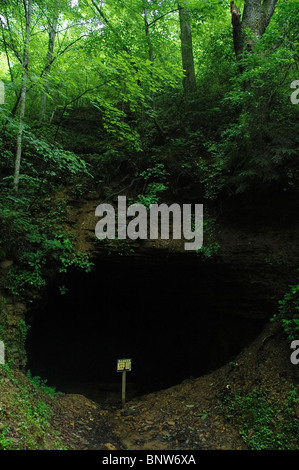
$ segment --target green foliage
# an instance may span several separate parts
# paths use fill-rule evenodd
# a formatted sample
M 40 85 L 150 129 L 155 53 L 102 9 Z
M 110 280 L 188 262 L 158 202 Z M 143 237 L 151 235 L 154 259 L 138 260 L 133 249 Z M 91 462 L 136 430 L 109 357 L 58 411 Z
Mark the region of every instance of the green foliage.
M 217 240 L 216 231 L 216 225 L 214 219 L 206 214 L 204 214 L 203 227 L 203 244 L 201 248 L 197 252 L 199 255 L 206 259 L 212 258 L 217 255 L 220 245 Z
M 14 341 L 14 346 L 17 346 L 18 350 L 19 353 L 21 357 L 26 358 L 26 341 L 28 332 L 30 328 L 30 326 L 28 326 L 23 318 L 21 318 L 16 326 L 17 328 L 18 342 Z
M 0 300 L 0 340 L 4 342 L 5 348 L 5 355 L 6 357 L 4 366 L 11 367 L 15 366 L 15 360 L 13 350 L 18 352 L 18 358 L 26 359 L 26 339 L 29 328 L 23 318 L 18 318 L 14 323 L 13 334 L 10 325 L 11 320 L 7 312 L 7 305 L 5 300 L 2 297 Z
M 283 299 L 279 301 L 279 314 L 274 315 L 273 320 L 276 320 L 280 322 L 287 337 L 289 341 L 297 340 L 299 336 L 299 284 L 297 285 L 293 285 L 289 287 L 289 291 L 284 295 Z
M 77 175 L 88 174 L 88 170 L 85 162 L 73 153 L 64 149 L 57 144 L 53 145 L 41 138 L 36 137 L 33 133 L 27 130 L 25 133 L 24 145 L 25 169 L 28 169 L 29 176 L 30 175 L 38 177 L 42 173 L 44 179 L 49 179 L 52 181 L 63 180 L 64 178 Z
M 216 230 L 217 226 L 214 218 L 209 214 L 208 210 L 204 206 L 203 221 L 203 244 L 201 248 L 196 253 L 205 259 L 209 259 L 214 257 L 218 252 L 220 246 L 217 240 Z M 193 232 L 195 228 L 194 226 L 195 222 L 193 218 L 192 228 Z
M 1 170 L 5 176 L 0 179 L 0 259 L 8 258 L 13 260 L 13 265 L 2 282 L 2 287 L 13 295 L 34 296 L 46 283 L 45 276 L 51 265 L 56 266 L 59 271 L 64 272 L 71 266 L 76 266 L 83 269 L 89 270 L 91 266 L 86 255 L 76 251 L 73 237 L 68 234 L 62 226 L 67 210 L 66 201 L 62 198 L 56 197 L 51 200 L 51 195 L 60 189 L 61 185 L 67 181 L 70 186 L 76 184 L 84 178 L 91 178 L 86 163 L 71 152 L 63 150 L 59 145 L 52 145 L 43 138 L 36 135 L 27 127 L 24 133 L 24 142 L 21 174 L 18 195 L 12 191 L 12 171 L 12 156 L 10 150 L 15 123 L 13 119 L 9 119 L 5 123 L 2 133 L 6 159 L 2 165 Z M 4 123 L 5 113 L 0 117 Z
M 55 388 L 47 385 L 47 380 L 42 378 L 38 376 L 32 376 L 31 372 L 29 369 L 26 374 L 26 376 L 34 386 L 41 390 L 52 398 L 54 398 L 56 394 L 56 392 Z
M 149 209 L 151 204 L 158 204 L 162 193 L 168 189 L 168 185 L 167 178 L 169 174 L 166 170 L 163 163 L 155 163 L 155 165 L 144 170 L 138 175 L 144 180 L 143 193 L 139 194 L 134 202 L 138 204 L 142 204 Z M 130 204 L 132 204 L 134 200 L 130 200 Z
M 0 298 L 0 340 L 4 342 L 6 345 L 7 335 L 7 328 L 8 324 L 7 313 L 5 307 L 6 303 L 4 299 L 2 298 Z
M 10 450 L 12 446 L 12 440 L 8 435 L 8 430 L 4 430 L 0 431 L 0 450 Z
M 299 401 L 295 389 L 291 387 L 286 397 L 278 400 L 272 395 L 270 390 L 262 390 L 254 389 L 246 395 L 239 391 L 234 394 L 226 396 L 224 405 L 227 415 L 227 419 L 237 426 L 240 434 L 251 450 L 297 450 L 299 434 L 299 425 L 295 410 Z
M 164 181 L 169 175 L 167 172 L 163 163 L 156 163 L 153 167 L 149 168 L 148 168 L 140 173 L 140 177 L 141 175 L 145 181 L 148 181 L 154 179 L 162 180 Z
M 61 449 L 65 449 L 61 443 L 59 435 L 51 428 L 51 422 L 53 414 L 52 403 L 56 394 L 54 389 L 46 385 L 46 381 L 41 380 L 39 377 L 32 377 L 29 370 L 28 377 L 16 372 L 6 364 L 0 367 L 0 387 L 4 394 L 2 397 L 0 408 L 0 450 L 37 450 L 42 448 Z
M 177 1 L 162 3 L 131 0 L 124 2 L 107 0 L 102 6 L 84 1 L 79 9 L 70 3 L 60 4 L 60 14 L 57 19 L 55 2 L 49 1 L 43 6 L 33 1 L 33 25 L 29 51 L 30 63 L 24 136 L 20 185 L 36 196 L 46 192 L 51 184 L 64 184 L 65 179 L 73 186 L 75 195 L 82 196 L 88 186 L 79 179 L 70 180 L 70 176 L 82 175 L 86 168 L 85 162 L 58 145 L 59 141 L 81 153 L 94 155 L 92 169 L 97 183 L 127 169 L 138 174 L 151 156 L 171 155 L 172 161 L 169 166 L 173 178 L 183 177 L 200 183 L 201 191 L 205 198 L 214 200 L 226 193 L 243 192 L 256 188 L 266 190 L 274 187 L 289 191 L 296 190 L 298 175 L 297 157 L 298 139 L 297 109 L 289 103 L 289 87 L 291 80 L 296 79 L 296 63 L 298 59 L 298 12 L 296 2 L 280 2 L 263 37 L 258 43 L 253 53 L 244 54 L 242 75 L 238 70 L 233 51 L 230 9 L 227 2 L 189 2 L 192 20 L 192 31 L 198 90 L 187 107 L 182 96 L 182 78 Z M 23 6 L 15 2 L 4 5 L 3 14 L 11 24 L 3 29 L 1 75 L 7 86 L 7 103 L 0 109 L 5 132 L 0 138 L 2 153 L 0 170 L 8 179 L 12 175 L 15 151 L 10 140 L 16 137 L 18 121 L 9 114 L 15 103 L 15 91 L 19 90 L 22 71 L 19 61 L 23 45 L 20 38 L 24 35 Z M 48 66 L 48 29 L 55 17 L 58 22 L 52 62 Z M 154 202 L 165 188 L 149 183 L 148 194 L 142 193 L 141 200 L 146 203 Z M 46 88 L 47 92 L 47 117 L 52 119 L 49 124 L 40 120 L 40 102 Z M 79 118 L 83 108 L 93 127 L 88 129 L 89 120 Z M 10 47 L 6 48 L 4 38 Z
M 27 205 L 33 202 L 30 198 L 0 197 L 1 241 L 0 248 L 2 252 L 2 257 L 12 258 L 15 262 L 2 282 L 4 288 L 14 295 L 25 295 L 39 290 L 46 284 L 45 275 L 51 266 L 56 266 L 60 272 L 65 272 L 71 266 L 76 266 L 85 270 L 90 271 L 91 265 L 87 255 L 76 250 L 73 237 L 62 228 L 61 222 L 65 213 L 65 200 L 52 201 L 46 200 L 34 203 L 38 206 L 34 211 L 28 209 Z
M 191 184 L 196 185 L 198 197 L 208 201 L 217 201 L 234 193 L 273 190 L 296 192 L 298 181 L 298 107 L 292 105 L 289 98 L 291 81 L 297 79 L 298 45 L 298 10 L 296 2 L 280 2 L 265 33 L 256 46 L 254 52 L 244 53 L 241 74 L 234 56 L 230 10 L 227 2 L 189 2 L 198 91 L 187 101 L 183 95 L 179 27 L 177 2 L 107 1 L 100 5 L 95 2 L 83 2 L 78 9 L 72 2 L 59 3 L 60 14 L 57 18 L 57 5 L 53 0 L 43 3 L 33 2 L 33 19 L 29 50 L 29 62 L 26 111 L 23 136 L 21 172 L 18 195 L 11 191 L 15 154 L 15 144 L 19 123 L 16 96 L 21 85 L 24 26 L 24 8 L 18 1 L 6 2 L 3 8 L 2 38 L 0 42 L 1 78 L 6 83 L 6 102 L 0 107 L 0 190 L 0 258 L 10 257 L 21 262 L 12 268 L 7 278 L 10 291 L 24 293 L 29 286 L 40 290 L 45 284 L 44 273 L 51 263 L 58 263 L 61 272 L 74 265 L 89 269 L 84 255 L 74 252 L 74 242 L 58 223 L 63 220 L 63 205 L 54 207 L 48 212 L 49 199 L 62 187 L 67 187 L 74 197 L 84 197 L 89 189 L 99 188 L 100 196 L 106 198 L 112 195 L 108 184 L 124 175 L 139 179 L 137 194 L 131 199 L 150 207 L 173 189 L 182 191 Z M 209 258 L 217 251 L 217 242 L 209 241 L 203 248 Z M 51 27 L 56 21 L 57 31 L 51 55 L 49 48 L 49 35 Z M 47 108 L 42 120 L 40 104 L 46 92 Z M 210 219 L 204 230 L 212 234 Z
M 293 34 L 294 29 L 299 29 L 295 25 L 287 29 L 285 25 L 286 17 L 295 22 L 299 11 L 294 12 L 295 2 L 283 2 L 277 8 L 277 14 L 273 18 L 265 34 L 255 47 L 254 53 L 245 53 L 242 60 L 243 74 L 237 73 L 230 78 L 231 88 L 223 99 L 228 114 L 232 118 L 226 127 L 221 126 L 221 139 L 217 144 L 219 150 L 227 156 L 229 173 L 225 182 L 239 194 L 253 190 L 261 192 L 273 189 L 283 191 L 297 191 L 298 173 L 298 108 L 290 103 L 290 85 L 297 75 L 295 63 L 298 59 L 298 52 L 297 41 Z
M 136 251 L 135 250 L 131 245 L 130 240 L 128 240 L 118 239 L 117 236 L 114 240 L 104 239 L 99 239 L 95 238 L 94 240 L 94 244 L 95 248 L 105 249 L 105 254 L 109 254 L 108 255 L 117 253 L 120 256 L 128 255 L 132 254 Z

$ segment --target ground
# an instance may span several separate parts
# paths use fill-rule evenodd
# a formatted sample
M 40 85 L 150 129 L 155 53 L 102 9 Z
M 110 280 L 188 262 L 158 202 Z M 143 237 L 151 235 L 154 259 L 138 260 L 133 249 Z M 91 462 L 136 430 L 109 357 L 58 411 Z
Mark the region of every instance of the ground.
M 155 450 L 244 450 L 248 449 L 236 426 L 227 419 L 222 401 L 238 390 L 248 394 L 254 387 L 271 389 L 274 400 L 283 399 L 289 388 L 290 383 L 296 382 L 296 370 L 290 364 L 288 346 L 274 324 L 269 324 L 255 342 L 240 354 L 235 361 L 211 373 L 164 390 L 139 397 L 127 402 L 123 408 L 118 403 L 106 401 L 100 407 L 80 396 L 67 395 L 61 398 L 61 402 L 70 414 L 65 423 L 64 432 L 64 440 L 72 443 L 76 448 L 89 449 L 97 448 L 106 449 Z M 108 429 L 101 424 L 103 420 L 109 425 Z M 74 435 L 78 436 L 80 432 L 80 439 L 76 441 Z M 299 418 L 299 407 L 296 411 Z
M 121 400 L 114 395 L 99 404 L 79 394 L 58 394 L 52 404 L 53 416 L 51 420 L 51 431 L 55 430 L 60 436 L 62 445 L 71 450 L 235 450 L 245 450 L 249 448 L 240 435 L 238 427 L 227 416 L 227 409 L 223 405 L 239 389 L 246 395 L 254 388 L 271 390 L 272 397 L 275 401 L 284 399 L 291 384 L 296 384 L 298 379 L 297 367 L 292 365 L 289 360 L 290 352 L 283 334 L 275 323 L 269 323 L 259 337 L 232 362 L 204 376 L 186 381 L 170 388 L 134 398 L 121 407 Z M 295 411 L 299 418 L 299 406 Z
M 232 362 L 202 377 L 187 380 L 170 388 L 130 399 L 121 408 L 121 398 L 113 394 L 98 402 L 89 399 L 82 394 L 67 394 L 59 393 L 53 398 L 38 390 L 28 383 L 28 379 L 18 371 L 8 374 L 1 370 L 0 379 L 0 445 L 7 450 L 19 449 L 114 450 L 245 450 L 250 448 L 240 435 L 238 423 L 227 415 L 227 405 L 238 390 L 245 396 L 251 393 L 253 389 L 270 391 L 270 398 L 275 404 L 284 402 L 291 387 L 298 387 L 298 369 L 290 361 L 290 348 L 283 333 L 275 322 L 270 322 L 256 340 L 250 345 Z M 294 411 L 297 422 L 299 417 L 299 405 Z M 281 413 L 280 420 L 289 419 Z

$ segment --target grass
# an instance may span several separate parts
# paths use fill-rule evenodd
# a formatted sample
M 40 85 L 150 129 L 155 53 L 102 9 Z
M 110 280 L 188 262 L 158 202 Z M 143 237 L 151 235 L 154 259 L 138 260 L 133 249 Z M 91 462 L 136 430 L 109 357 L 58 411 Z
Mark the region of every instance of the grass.
M 233 423 L 239 430 L 240 435 L 251 450 L 298 450 L 299 434 L 299 420 L 297 419 L 295 411 L 299 403 L 295 389 L 291 386 L 287 394 L 283 397 L 276 398 L 272 395 L 270 390 L 265 389 L 261 390 L 255 388 L 245 395 L 240 391 L 226 396 L 223 404 L 223 408 L 226 412 L 227 419 Z
M 51 424 L 53 402 L 56 392 L 38 379 L 27 377 L 19 371 L 11 369 L 8 365 L 0 365 L 0 450 L 64 450 L 61 438 Z

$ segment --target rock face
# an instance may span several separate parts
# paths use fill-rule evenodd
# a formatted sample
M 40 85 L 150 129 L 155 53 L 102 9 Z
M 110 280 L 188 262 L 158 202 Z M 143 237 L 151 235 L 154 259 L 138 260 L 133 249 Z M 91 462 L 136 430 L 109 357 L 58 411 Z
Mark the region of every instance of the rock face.
M 218 207 L 207 207 L 217 222 L 214 231 L 215 242 L 220 246 L 217 252 L 212 258 L 199 257 L 193 252 L 185 253 L 183 240 L 146 240 L 106 242 L 96 242 L 94 233 L 96 224 L 95 209 L 100 201 L 96 194 L 90 200 L 76 204 L 70 212 L 70 223 L 78 228 L 78 249 L 91 253 L 96 264 L 108 256 L 117 262 L 128 256 L 149 263 L 155 263 L 155 260 L 175 260 L 180 259 L 180 263 L 192 266 L 206 266 L 207 272 L 222 269 L 227 285 L 235 285 L 235 294 L 240 289 L 245 293 L 238 309 L 240 316 L 261 319 L 266 319 L 273 314 L 277 306 L 277 301 L 282 298 L 289 285 L 296 282 L 299 254 L 299 246 L 297 242 L 299 234 L 299 224 L 297 219 L 298 205 L 290 197 L 281 195 L 275 198 L 265 199 L 262 205 L 260 197 L 242 198 L 227 202 Z M 231 296 L 228 289 L 227 303 L 237 301 L 237 297 Z M 201 201 L 190 196 L 192 203 Z M 188 195 L 185 195 L 184 203 L 188 201 Z M 204 247 L 207 242 L 204 236 Z
M 0 306 L 1 310 L 0 321 L 0 326 L 1 340 L 4 342 L 6 351 L 5 360 L 12 364 L 20 369 L 24 368 L 26 364 L 26 357 L 25 342 L 27 330 L 25 319 L 27 309 L 26 305 L 18 301 L 11 297 L 2 297 Z
M 193 338 L 193 348 L 196 341 L 196 328 L 201 328 L 195 319 L 199 306 L 205 305 L 200 314 L 209 317 L 210 312 L 219 319 L 215 312 L 221 312 L 221 327 L 225 335 L 218 331 L 213 339 L 222 346 L 211 353 L 210 367 L 218 366 L 221 353 L 226 358 L 243 344 L 238 344 L 239 328 L 246 330 L 248 322 L 256 322 L 257 330 L 277 312 L 277 303 L 283 296 L 289 285 L 295 282 L 299 251 L 298 242 L 299 226 L 294 215 L 297 210 L 285 201 L 265 203 L 263 207 L 243 200 L 223 205 L 216 218 L 215 239 L 219 246 L 216 256 L 205 259 L 195 253 L 185 253 L 182 240 L 121 241 L 113 243 L 96 243 L 94 232 L 96 224 L 95 209 L 100 202 L 97 195 L 91 195 L 87 200 L 69 201 L 69 212 L 66 224 L 73 230 L 78 249 L 89 253 L 95 264 L 95 269 L 90 278 L 101 299 L 95 297 L 80 305 L 84 313 L 81 321 L 84 326 L 84 318 L 92 324 L 87 312 L 95 309 L 99 301 L 109 315 L 115 314 L 114 302 L 121 311 L 121 303 L 117 303 L 121 292 L 130 291 L 133 299 L 144 288 L 144 293 L 138 298 L 146 318 L 154 317 L 157 322 L 164 322 L 163 317 L 179 306 L 180 314 L 188 318 L 189 330 L 184 327 L 182 331 Z M 24 367 L 26 360 L 25 342 L 26 330 L 25 321 L 34 325 L 40 305 L 49 314 L 49 323 L 56 305 L 52 304 L 52 312 L 47 307 L 51 296 L 50 283 L 47 294 L 28 311 L 26 304 L 7 297 L 2 305 L 1 328 L 10 358 L 19 367 Z M 80 273 L 71 272 L 64 281 L 70 288 L 71 295 L 76 299 L 76 291 L 72 290 L 72 285 L 79 286 L 85 283 Z M 81 296 L 90 298 L 87 282 Z M 159 297 L 163 296 L 163 308 L 158 309 Z M 211 326 L 208 322 L 201 329 L 206 333 Z M 72 318 L 61 319 L 62 323 L 72 322 Z M 104 291 L 97 287 L 97 283 L 104 285 Z M 108 291 L 110 296 L 108 304 L 105 299 Z M 142 329 L 136 333 L 140 341 Z M 155 333 L 155 326 L 151 326 L 151 334 Z M 169 298 L 163 289 L 166 284 Z M 217 213 L 219 207 L 210 209 Z M 57 306 L 62 301 L 56 297 Z M 110 284 L 104 281 L 106 275 Z M 2 269 L 7 270 L 6 264 Z

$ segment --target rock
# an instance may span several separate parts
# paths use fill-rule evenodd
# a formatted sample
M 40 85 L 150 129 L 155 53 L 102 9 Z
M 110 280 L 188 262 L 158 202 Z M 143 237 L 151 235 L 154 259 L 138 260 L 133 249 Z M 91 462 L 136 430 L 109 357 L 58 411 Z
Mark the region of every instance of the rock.
M 115 446 L 110 443 L 107 443 L 104 445 L 106 449 L 111 450 L 117 450 Z
M 13 262 L 13 260 L 11 259 L 7 259 L 0 262 L 0 268 L 5 270 L 6 269 L 10 268 L 12 266 Z

